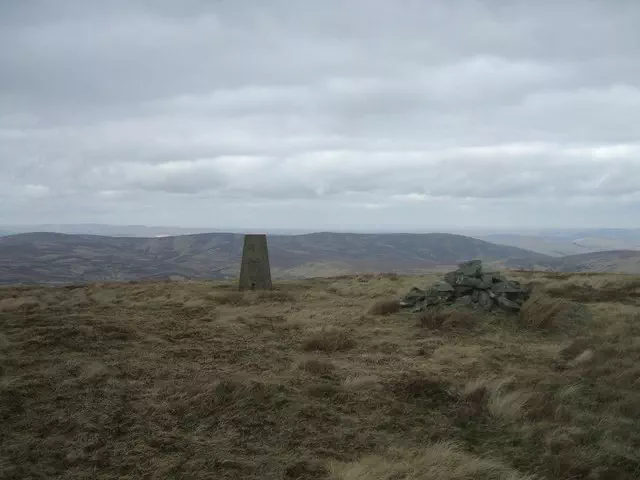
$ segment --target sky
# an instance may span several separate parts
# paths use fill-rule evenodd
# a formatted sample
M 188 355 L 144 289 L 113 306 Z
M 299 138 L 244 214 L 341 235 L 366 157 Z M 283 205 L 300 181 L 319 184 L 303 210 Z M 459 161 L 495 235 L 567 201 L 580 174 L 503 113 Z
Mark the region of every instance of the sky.
M 369 0 L 109 0 L 1 0 L 0 5 L 0 225 L 39 223 L 109 223 L 221 228 L 281 228 L 400 231 L 471 228 L 578 227 L 639 227 L 640 214 L 640 28 L 640 1 Z

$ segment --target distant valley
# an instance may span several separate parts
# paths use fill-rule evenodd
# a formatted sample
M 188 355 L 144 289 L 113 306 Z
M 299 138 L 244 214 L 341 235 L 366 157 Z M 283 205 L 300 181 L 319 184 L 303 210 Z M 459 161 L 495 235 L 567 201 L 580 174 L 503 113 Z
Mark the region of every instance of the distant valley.
M 640 229 L 590 229 L 588 230 L 551 230 L 523 233 L 495 233 L 473 236 L 479 239 L 494 243 L 512 246 L 525 249 L 546 255 L 557 257 L 615 250 L 635 250 L 640 251 Z

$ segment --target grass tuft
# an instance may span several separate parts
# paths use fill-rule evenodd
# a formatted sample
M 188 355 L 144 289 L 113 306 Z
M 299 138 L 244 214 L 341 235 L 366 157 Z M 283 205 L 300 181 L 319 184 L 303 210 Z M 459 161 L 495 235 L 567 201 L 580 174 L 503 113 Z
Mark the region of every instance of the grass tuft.
M 430 309 L 420 313 L 418 319 L 419 325 L 425 328 L 433 330 L 439 329 L 459 331 L 473 328 L 478 322 L 479 314 L 469 311 L 454 309 Z
M 213 296 L 213 300 L 219 305 L 241 306 L 250 304 L 249 300 L 244 292 L 235 292 L 231 291 L 217 294 L 218 295 Z
M 303 341 L 302 348 L 305 351 L 317 351 L 330 353 L 350 350 L 356 346 L 356 341 L 351 333 L 345 330 L 336 328 L 325 328 L 313 334 Z
M 321 376 L 328 375 L 334 372 L 336 367 L 332 362 L 319 359 L 315 358 L 309 358 L 305 359 L 298 364 L 299 369 L 313 374 Z
M 355 462 L 344 464 L 333 464 L 331 468 L 331 480 L 464 480 L 478 479 L 497 480 L 533 480 L 533 477 L 522 475 L 505 465 L 495 461 L 483 459 L 467 453 L 459 446 L 450 442 L 443 442 L 430 445 L 424 448 L 412 450 L 406 449 L 389 451 L 385 456 L 375 455 L 367 456 Z
M 505 421 L 514 421 L 519 419 L 526 415 L 526 408 L 534 403 L 535 395 L 529 390 L 514 388 L 512 384 L 514 380 L 512 377 L 501 379 L 493 379 L 481 378 L 468 382 L 462 392 L 462 398 L 474 404 L 483 408 L 491 415 L 495 418 Z
M 370 307 L 368 311 L 370 314 L 384 316 L 396 313 L 401 310 L 401 306 L 399 301 L 395 300 L 381 300 L 376 302 Z
M 297 300 L 295 296 L 288 292 L 276 290 L 270 291 L 259 291 L 256 297 L 258 301 L 265 302 L 288 303 L 293 303 Z
M 536 330 L 550 330 L 559 327 L 566 326 L 577 319 L 577 306 L 574 302 L 561 298 L 554 298 L 541 293 L 534 293 L 523 305 L 520 311 L 520 325 L 526 328 Z

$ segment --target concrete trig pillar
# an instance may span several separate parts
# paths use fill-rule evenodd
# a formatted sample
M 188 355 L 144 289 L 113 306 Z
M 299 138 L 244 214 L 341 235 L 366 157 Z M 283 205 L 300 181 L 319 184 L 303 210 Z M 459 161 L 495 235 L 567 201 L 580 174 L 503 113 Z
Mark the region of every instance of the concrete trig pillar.
M 262 234 L 251 234 L 244 237 L 244 244 L 239 283 L 239 290 L 272 290 L 272 284 L 267 243 L 266 235 Z

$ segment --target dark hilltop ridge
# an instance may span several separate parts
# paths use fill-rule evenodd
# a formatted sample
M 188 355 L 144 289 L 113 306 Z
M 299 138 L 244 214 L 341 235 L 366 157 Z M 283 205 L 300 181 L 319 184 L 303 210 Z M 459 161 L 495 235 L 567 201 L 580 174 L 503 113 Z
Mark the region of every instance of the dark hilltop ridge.
M 213 233 L 155 238 L 115 237 L 50 233 L 28 233 L 0 237 L 0 283 L 58 283 L 82 281 L 131 280 L 180 277 L 199 279 L 226 279 L 237 275 L 242 248 L 243 235 L 232 233 Z M 434 233 L 422 234 L 358 234 L 325 232 L 301 235 L 269 235 L 268 240 L 273 273 L 275 278 L 298 278 L 368 272 L 418 273 L 452 265 L 474 258 L 489 262 L 501 262 L 511 259 L 523 258 L 529 261 L 547 261 L 545 256 L 514 247 L 499 245 L 459 235 Z
M 552 257 L 516 247 L 495 244 L 466 236 L 443 233 L 409 234 L 361 234 L 325 232 L 299 235 L 269 235 L 268 240 L 274 278 L 286 279 L 341 275 L 368 272 L 394 272 L 402 274 L 413 274 L 449 268 L 469 259 L 477 259 L 494 268 L 565 271 L 592 271 L 634 273 L 640 271 L 640 251 L 612 251 L 562 257 Z M 243 235 L 235 233 L 210 233 L 154 238 L 72 235 L 42 232 L 20 234 L 0 237 L 0 284 L 29 283 L 65 283 L 99 281 L 185 278 L 192 279 L 227 279 L 237 276 L 242 249 Z

